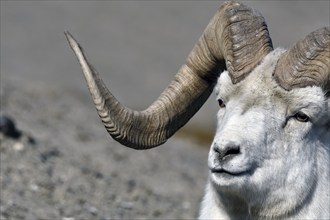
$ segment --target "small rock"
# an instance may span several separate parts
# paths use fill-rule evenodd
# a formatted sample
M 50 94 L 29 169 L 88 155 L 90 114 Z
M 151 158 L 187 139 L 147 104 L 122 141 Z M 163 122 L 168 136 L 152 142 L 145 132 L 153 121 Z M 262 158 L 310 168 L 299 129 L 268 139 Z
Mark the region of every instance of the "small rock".
M 83 166 L 80 167 L 80 169 L 83 174 L 87 175 L 91 174 L 94 177 L 98 179 L 103 179 L 104 177 L 102 173 L 98 171 L 95 171 L 88 167 L 83 165 Z
M 156 208 L 153 212 L 153 216 L 155 217 L 159 217 L 162 213 L 162 211 L 161 210 L 157 208 L 157 210 Z
M 31 191 L 34 191 L 35 192 L 39 190 L 39 186 L 35 184 L 31 184 L 30 187 Z
M 14 120 L 9 116 L 1 113 L 0 116 L 0 132 L 4 134 L 4 135 L 12 138 L 17 139 L 20 137 L 21 137 L 21 131 L 17 130 L 15 124 Z
M 97 171 L 94 172 L 94 177 L 98 179 L 102 179 L 104 177 L 102 173 Z
M 25 147 L 23 143 L 19 142 L 16 142 L 13 146 L 14 150 L 17 151 L 22 151 L 24 148 Z
M 86 205 L 85 208 L 87 211 L 93 215 L 97 215 L 98 209 L 96 207 L 88 205 Z
M 132 191 L 136 186 L 137 184 L 135 180 L 133 179 L 131 179 L 127 181 L 128 192 L 132 192 Z
M 58 149 L 54 147 L 54 148 L 51 149 L 47 151 L 40 154 L 40 159 L 43 163 L 48 162 L 46 161 L 53 157 L 59 157 L 61 155 L 59 150 Z
M 62 220 L 75 220 L 75 218 L 73 217 L 62 217 Z
M 80 167 L 80 169 L 82 173 L 87 175 L 91 173 L 91 169 L 86 166 L 84 166 L 84 165 Z
M 130 202 L 123 202 L 119 205 L 124 209 L 133 209 L 134 207 L 134 203 Z

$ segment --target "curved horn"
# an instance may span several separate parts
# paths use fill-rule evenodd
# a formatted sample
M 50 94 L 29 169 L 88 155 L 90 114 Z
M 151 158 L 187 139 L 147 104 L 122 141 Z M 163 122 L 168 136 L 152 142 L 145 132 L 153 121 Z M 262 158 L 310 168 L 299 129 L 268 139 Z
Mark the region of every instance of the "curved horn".
M 244 5 L 237 3 L 229 2 L 220 7 L 216 14 L 212 19 L 188 57 L 186 62 L 180 69 L 175 78 L 154 103 L 145 110 L 140 112 L 129 109 L 121 105 L 109 91 L 96 71 L 88 61 L 82 49 L 69 32 L 65 33 L 71 47 L 78 58 L 98 113 L 109 134 L 116 140 L 126 146 L 137 149 L 148 149 L 162 144 L 189 120 L 200 108 L 210 95 L 221 72 L 227 68 L 234 83 L 243 79 L 272 49 L 271 41 L 268 35 L 267 27 L 262 16 Z
M 330 27 L 324 27 L 313 32 L 308 35 L 302 40 L 298 42 L 290 49 L 282 55 L 277 64 L 274 74 L 274 76 L 280 86 L 286 90 L 290 90 L 293 88 L 300 87 L 313 86 L 313 85 L 322 87 L 325 93 L 330 93 Z

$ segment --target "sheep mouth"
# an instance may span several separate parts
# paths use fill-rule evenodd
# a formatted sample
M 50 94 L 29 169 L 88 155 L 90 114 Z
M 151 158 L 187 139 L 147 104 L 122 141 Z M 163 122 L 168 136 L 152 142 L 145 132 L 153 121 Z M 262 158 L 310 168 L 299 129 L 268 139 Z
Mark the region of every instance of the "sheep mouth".
M 236 176 L 240 176 L 250 173 L 247 169 L 247 171 L 234 171 L 236 172 L 229 171 L 225 169 L 221 168 L 212 168 L 210 169 L 211 173 L 220 175 L 224 174 L 225 175 Z

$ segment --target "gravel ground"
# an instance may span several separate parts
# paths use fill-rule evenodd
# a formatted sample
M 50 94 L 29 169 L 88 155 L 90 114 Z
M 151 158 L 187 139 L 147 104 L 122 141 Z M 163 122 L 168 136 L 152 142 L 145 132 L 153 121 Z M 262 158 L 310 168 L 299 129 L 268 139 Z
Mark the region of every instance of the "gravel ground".
M 15 138 L 9 137 L 1 133 L 1 173 L 0 177 L 1 191 L 0 207 L 1 213 L 1 219 L 104 219 L 143 218 L 190 219 L 196 217 L 207 176 L 207 148 L 202 148 L 187 140 L 177 136 L 161 147 L 147 151 L 137 151 L 126 148 L 115 142 L 107 135 L 95 113 L 94 109 L 87 110 L 85 103 L 81 101 L 79 97 L 67 91 L 65 97 L 62 96 L 63 92 L 55 89 L 50 85 L 35 84 L 27 87 L 19 82 L 8 82 L 2 92 L 2 108 L 3 112 L 9 113 L 21 135 Z

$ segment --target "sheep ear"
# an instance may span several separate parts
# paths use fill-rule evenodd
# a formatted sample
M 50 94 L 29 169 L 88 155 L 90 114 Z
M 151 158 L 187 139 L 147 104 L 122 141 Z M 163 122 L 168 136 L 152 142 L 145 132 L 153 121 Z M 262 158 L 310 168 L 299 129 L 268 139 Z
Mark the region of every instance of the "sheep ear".
M 290 90 L 297 87 L 316 86 L 320 86 L 329 98 L 330 91 L 330 27 L 324 27 L 313 32 L 308 35 L 302 40 L 296 43 L 291 49 L 284 53 L 279 60 L 274 73 L 274 76 L 279 85 L 286 90 Z

